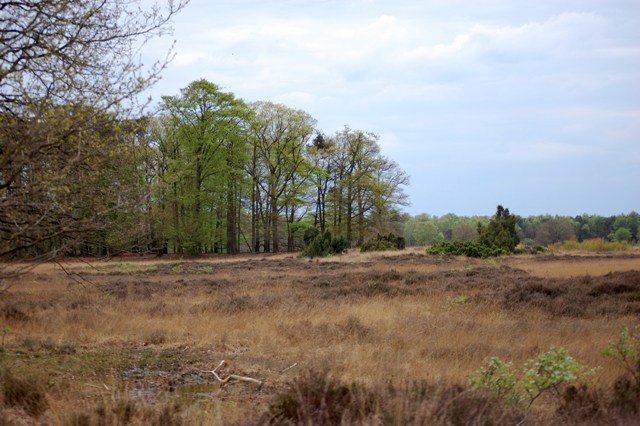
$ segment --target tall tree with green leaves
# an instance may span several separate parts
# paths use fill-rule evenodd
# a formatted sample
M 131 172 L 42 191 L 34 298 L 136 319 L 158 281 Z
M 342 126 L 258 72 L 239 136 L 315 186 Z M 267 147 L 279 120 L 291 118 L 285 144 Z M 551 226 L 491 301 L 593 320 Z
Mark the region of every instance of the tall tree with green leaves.
M 163 194 L 169 194 L 173 221 L 169 222 L 173 228 L 170 232 L 176 251 L 195 254 L 212 251 L 238 252 L 238 229 L 243 172 L 247 156 L 247 133 L 250 112 L 244 103 L 232 94 L 221 91 L 219 87 L 205 80 L 197 80 L 182 90 L 180 96 L 163 96 L 163 111 L 166 115 L 164 137 L 158 146 L 168 160 L 167 170 L 163 175 L 164 183 Z
M 331 209 L 333 233 L 345 237 L 349 243 L 362 244 L 369 235 L 378 232 L 388 232 L 392 218 L 399 217 L 398 207 L 405 204 L 406 198 L 402 187 L 408 183 L 408 178 L 396 163 L 381 155 L 378 135 L 345 127 L 330 139 L 332 145 L 331 158 Z M 400 229 L 394 231 L 400 233 Z
M 252 215 L 256 221 L 260 219 L 264 238 L 263 245 L 265 251 L 279 251 L 280 247 L 279 225 L 282 212 L 288 207 L 293 214 L 285 219 L 290 226 L 291 220 L 295 220 L 295 209 L 301 202 L 301 195 L 306 188 L 305 184 L 309 176 L 309 168 L 307 156 L 307 146 L 315 131 L 316 120 L 305 112 L 269 102 L 257 102 L 250 105 L 255 114 L 251 128 L 251 140 L 253 144 L 252 179 L 255 185 L 253 199 L 256 203 Z
M 332 140 L 327 138 L 319 132 L 308 148 L 308 153 L 310 164 L 310 178 L 314 185 L 315 189 L 315 193 L 314 226 L 320 229 L 321 233 L 325 232 L 327 224 L 327 197 L 330 186 L 334 182 L 333 163 L 332 158 L 335 152 L 335 145 Z

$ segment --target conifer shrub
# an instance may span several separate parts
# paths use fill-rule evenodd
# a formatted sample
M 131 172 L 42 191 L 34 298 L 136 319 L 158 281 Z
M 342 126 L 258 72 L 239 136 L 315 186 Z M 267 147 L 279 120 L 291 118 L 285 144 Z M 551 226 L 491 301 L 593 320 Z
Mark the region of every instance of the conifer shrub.
M 498 204 L 496 213 L 492 218 L 486 227 L 479 223 L 477 229 L 480 243 L 487 246 L 497 246 L 503 248 L 509 252 L 513 252 L 520 241 L 516 229 L 516 216 L 511 214 L 509 210 Z
M 426 252 L 432 255 L 446 255 L 448 254 L 462 256 L 483 258 L 492 257 L 508 254 L 509 252 L 505 248 L 490 244 L 483 244 L 477 241 L 441 241 L 428 248 Z
M 331 232 L 327 230 L 323 233 L 319 230 L 315 228 L 308 228 L 305 232 L 303 236 L 305 243 L 305 248 L 303 252 L 303 256 L 312 257 L 325 257 L 330 255 L 343 253 L 348 248 L 348 242 L 345 238 L 341 236 L 333 238 Z
M 364 243 L 360 248 L 361 252 L 385 251 L 390 250 L 403 250 L 406 245 L 404 238 L 396 235 L 392 233 L 385 235 L 377 234 L 376 237 Z
M 337 237 L 332 239 L 331 242 L 331 246 L 334 254 L 338 254 L 342 253 L 348 248 L 349 244 L 347 240 L 343 236 L 339 236 Z

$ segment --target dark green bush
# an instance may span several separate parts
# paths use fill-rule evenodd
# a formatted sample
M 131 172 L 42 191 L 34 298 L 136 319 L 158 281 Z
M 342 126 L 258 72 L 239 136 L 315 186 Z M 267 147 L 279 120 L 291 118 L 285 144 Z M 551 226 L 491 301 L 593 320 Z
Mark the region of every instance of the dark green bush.
M 321 231 L 314 227 L 310 227 L 305 230 L 303 235 L 303 239 L 305 246 L 306 246 L 310 245 L 313 240 L 319 235 Z
M 321 232 L 315 228 L 310 228 L 305 231 L 304 238 L 306 246 L 303 252 L 303 255 L 309 257 L 324 257 L 329 255 L 342 253 L 348 246 L 347 240 L 341 236 L 333 238 L 330 231 Z
M 349 244 L 345 237 L 340 236 L 338 237 L 333 239 L 331 243 L 332 248 L 334 253 L 338 254 L 343 252 L 348 248 Z
M 484 258 L 503 255 L 510 253 L 507 249 L 493 245 L 482 244 L 476 241 L 441 241 L 427 249 L 427 254 L 436 255 L 443 255 L 448 254 Z
M 517 219 L 515 215 L 510 214 L 509 210 L 498 204 L 496 213 L 491 219 L 488 225 L 484 226 L 479 222 L 477 230 L 479 237 L 479 242 L 487 246 L 498 246 L 512 253 L 520 241 L 516 229 L 516 223 Z
M 529 246 L 525 245 L 520 245 L 515 248 L 514 253 L 517 254 L 534 254 L 532 255 L 544 253 L 547 249 L 545 247 L 537 245 L 533 245 Z
M 379 234 L 374 238 L 364 243 L 360 248 L 361 252 L 383 251 L 390 250 L 401 250 L 405 248 L 405 241 L 403 237 L 400 237 L 392 233 L 387 234 L 389 235 L 383 235 Z

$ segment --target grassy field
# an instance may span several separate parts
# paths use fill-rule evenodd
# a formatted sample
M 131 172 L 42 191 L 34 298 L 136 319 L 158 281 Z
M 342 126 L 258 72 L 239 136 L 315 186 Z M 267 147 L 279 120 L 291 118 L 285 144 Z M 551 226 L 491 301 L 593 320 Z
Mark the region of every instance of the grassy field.
M 140 424 L 259 423 L 274 422 L 274 410 L 287 411 L 286 393 L 296 389 L 299 397 L 316 382 L 324 393 L 322 405 L 335 396 L 330 390 L 344 384 L 357 384 L 350 400 L 360 414 L 341 420 L 365 423 L 429 423 L 428 419 L 455 425 L 448 414 L 432 414 L 449 399 L 459 400 L 470 374 L 490 355 L 519 364 L 552 347 L 562 347 L 589 366 L 599 367 L 592 386 L 610 388 L 624 370 L 602 354 L 608 342 L 617 336 L 623 325 L 637 325 L 640 312 L 640 253 L 595 254 L 558 253 L 535 256 L 510 256 L 487 260 L 428 256 L 420 249 L 369 254 L 353 253 L 314 261 L 287 254 L 188 259 L 122 258 L 96 262 L 63 261 L 67 274 L 55 265 L 39 265 L 14 283 L 2 296 L 0 318 L 5 329 L 1 357 L 4 387 L 1 420 L 22 424 Z M 524 418 L 529 423 L 558 423 L 558 400 L 550 397 L 538 399 Z M 482 400 L 483 413 L 509 422 L 518 418 L 509 407 L 493 408 L 493 402 Z M 239 381 L 219 383 L 211 372 L 223 359 L 228 362 L 217 371 L 224 377 L 231 374 L 253 377 L 264 384 Z M 408 394 L 431 395 L 407 407 Z M 342 419 L 335 413 L 321 422 L 338 422 Z M 423 416 L 406 417 L 410 411 L 420 409 Z M 467 409 L 468 419 L 480 418 Z

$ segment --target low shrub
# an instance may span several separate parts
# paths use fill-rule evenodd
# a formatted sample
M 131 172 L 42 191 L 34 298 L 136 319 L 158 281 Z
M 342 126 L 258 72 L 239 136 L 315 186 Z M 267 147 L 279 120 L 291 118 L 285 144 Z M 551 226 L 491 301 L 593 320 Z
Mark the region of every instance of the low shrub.
M 539 245 L 523 245 L 521 244 L 516 247 L 514 251 L 515 254 L 532 254 L 534 255 L 543 253 L 548 250 L 544 247 Z
M 627 242 L 609 242 L 602 238 L 596 238 L 592 239 L 587 239 L 581 242 L 574 240 L 563 241 L 549 245 L 550 250 L 578 251 L 595 252 L 606 252 L 625 251 L 630 248 L 630 244 Z
M 490 245 L 482 244 L 476 241 L 442 241 L 435 244 L 427 249 L 427 254 L 436 255 L 444 255 L 449 254 L 462 256 L 483 258 L 492 257 L 508 254 L 508 250 L 494 245 Z
M 536 357 L 527 361 L 520 372 L 513 369 L 512 364 L 503 361 L 495 357 L 485 360 L 481 368 L 475 371 L 468 381 L 474 388 L 487 390 L 499 397 L 516 404 L 523 403 L 527 407 L 532 405 L 535 400 L 545 393 L 551 393 L 560 398 L 562 390 L 572 383 L 578 382 L 595 373 L 594 369 L 589 369 L 583 364 L 569 355 L 566 350 L 560 348 L 541 353 Z
M 271 404 L 259 424 L 390 424 L 434 424 L 459 425 L 476 424 L 480 425 L 511 424 L 521 424 L 525 419 L 524 412 L 517 407 L 507 406 L 499 399 L 485 392 L 477 391 L 458 385 L 448 386 L 431 384 L 421 381 L 400 385 L 389 384 L 372 387 L 356 384 L 345 385 L 332 378 L 325 373 L 308 372 L 289 384 L 288 388 L 277 396 Z
M 298 424 L 339 424 L 347 420 L 355 421 L 367 416 L 366 412 L 360 413 L 349 410 L 354 403 L 354 395 L 357 391 L 354 387 L 350 388 L 339 383 L 325 374 L 310 372 L 291 383 L 286 391 L 278 395 L 268 408 L 268 424 L 281 424 L 287 422 Z
M 345 238 L 341 236 L 333 238 L 330 231 L 321 232 L 315 228 L 307 228 L 303 237 L 306 245 L 303 251 L 303 256 L 312 257 L 325 257 L 330 255 L 343 253 L 348 247 L 348 242 Z
M 609 342 L 604 352 L 604 356 L 613 360 L 621 366 L 626 372 L 632 376 L 636 388 L 640 391 L 640 326 L 636 326 L 634 330 L 630 331 L 626 324 L 622 329 L 620 334 L 616 340 Z
M 392 233 L 387 234 L 389 235 L 383 235 L 379 234 L 374 238 L 362 244 L 360 248 L 361 252 L 385 251 L 392 250 L 402 250 L 406 247 L 406 243 L 403 237 L 400 237 Z

